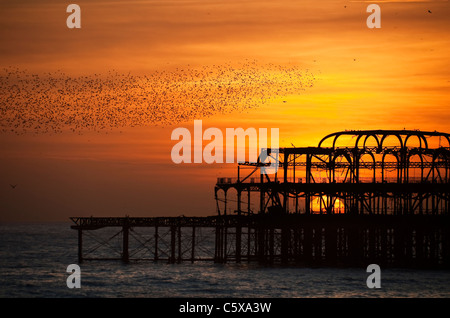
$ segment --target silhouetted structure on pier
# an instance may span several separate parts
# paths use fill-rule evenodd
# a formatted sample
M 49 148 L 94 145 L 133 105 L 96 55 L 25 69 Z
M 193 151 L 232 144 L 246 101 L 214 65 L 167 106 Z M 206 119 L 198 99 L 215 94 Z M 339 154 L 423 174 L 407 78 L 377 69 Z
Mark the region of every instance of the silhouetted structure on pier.
M 237 178 L 219 178 L 215 188 L 218 215 L 204 218 L 73 218 L 74 228 L 79 230 L 79 261 L 83 261 L 82 248 L 82 231 L 115 226 L 121 227 L 122 238 L 120 258 L 125 261 L 130 260 L 129 245 L 130 229 L 147 227 L 152 229 L 138 246 L 147 251 L 147 258 L 155 261 L 164 259 L 170 262 L 212 260 L 216 262 L 247 261 L 315 266 L 366 266 L 371 263 L 387 266 L 450 268 L 450 183 L 450 135 L 443 133 L 402 130 L 398 131 L 372 130 L 368 131 L 347 131 L 330 134 L 320 141 L 318 147 L 298 147 L 262 150 L 278 162 L 278 171 L 272 174 L 259 173 L 268 162 L 239 163 Z M 207 230 L 214 235 L 214 252 L 202 253 L 207 247 Z

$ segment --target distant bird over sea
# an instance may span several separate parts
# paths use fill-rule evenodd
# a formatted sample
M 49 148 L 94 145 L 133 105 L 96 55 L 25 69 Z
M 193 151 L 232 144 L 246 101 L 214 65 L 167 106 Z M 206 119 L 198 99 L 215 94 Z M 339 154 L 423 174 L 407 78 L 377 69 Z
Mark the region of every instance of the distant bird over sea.
M 198 69 L 192 68 L 178 68 L 174 70 L 163 70 L 140 76 L 111 71 L 106 74 L 97 74 L 81 76 L 70 76 L 59 71 L 33 74 L 21 69 L 10 67 L 0 70 L 0 133 L 29 134 L 57 133 L 66 132 L 81 133 L 85 131 L 103 131 L 127 127 L 158 126 L 172 125 L 198 118 L 233 112 L 241 112 L 293 94 L 297 94 L 313 85 L 315 77 L 309 72 L 292 65 L 259 64 L 255 61 L 235 65 L 224 65 L 204 66 Z

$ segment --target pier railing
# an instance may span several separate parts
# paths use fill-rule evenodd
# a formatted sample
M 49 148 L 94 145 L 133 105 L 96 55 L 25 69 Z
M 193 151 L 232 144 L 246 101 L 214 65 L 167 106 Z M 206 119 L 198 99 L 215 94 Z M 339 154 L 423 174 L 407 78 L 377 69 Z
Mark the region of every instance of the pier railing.
M 239 182 L 249 184 L 260 184 L 260 178 L 254 177 L 242 179 L 238 179 L 237 177 L 217 177 L 217 185 L 222 185 L 238 183 Z M 380 179 L 375 179 L 375 181 L 373 177 L 359 177 L 358 183 L 398 183 L 398 178 L 392 177 L 384 178 L 382 182 Z M 285 178 L 278 178 L 277 181 L 279 182 L 296 183 L 305 183 L 305 177 L 287 177 Z M 409 177 L 406 183 L 434 183 L 420 177 Z M 313 183 L 333 183 L 328 177 L 316 177 Z M 357 182 L 341 177 L 337 177 L 334 179 L 334 183 L 355 183 Z M 435 183 L 440 183 L 438 179 L 434 179 Z

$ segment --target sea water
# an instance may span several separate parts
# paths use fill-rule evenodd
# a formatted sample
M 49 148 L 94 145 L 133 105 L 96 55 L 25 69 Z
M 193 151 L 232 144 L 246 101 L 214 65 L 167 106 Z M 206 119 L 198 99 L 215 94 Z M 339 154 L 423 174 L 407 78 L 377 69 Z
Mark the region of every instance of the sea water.
M 157 262 L 141 261 L 126 264 L 120 261 L 87 261 L 80 264 L 81 276 L 81 288 L 68 289 L 66 281 L 70 274 L 66 272 L 68 264 L 77 264 L 77 232 L 69 228 L 71 223 L 30 223 L 16 224 L 0 224 L 0 297 L 100 297 L 104 298 L 117 297 L 142 297 L 161 298 L 184 297 L 195 298 L 199 297 L 214 298 L 223 297 L 302 298 L 385 297 L 391 298 L 402 297 L 450 297 L 450 271 L 441 270 L 391 269 L 381 269 L 381 289 L 372 289 L 367 287 L 366 280 L 369 275 L 364 268 L 318 268 L 267 266 L 250 263 L 234 264 L 216 264 L 212 262 L 203 262 L 172 264 L 162 261 Z

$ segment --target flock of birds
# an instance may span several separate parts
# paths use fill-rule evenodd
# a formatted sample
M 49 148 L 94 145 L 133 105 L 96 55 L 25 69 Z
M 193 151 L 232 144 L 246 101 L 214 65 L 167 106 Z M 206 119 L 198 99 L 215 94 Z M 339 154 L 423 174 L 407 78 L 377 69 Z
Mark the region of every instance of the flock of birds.
M 244 63 L 238 66 L 224 65 L 215 65 L 211 67 L 177 69 L 170 71 L 158 71 L 145 75 L 122 74 L 114 71 L 86 76 L 69 76 L 60 71 L 51 73 L 33 74 L 15 67 L 8 67 L 0 71 L 0 133 L 28 134 L 59 133 L 69 131 L 80 133 L 87 130 L 98 131 L 153 125 L 167 126 L 195 119 L 208 117 L 219 113 L 240 112 L 292 94 L 296 94 L 313 85 L 315 78 L 309 71 L 304 71 L 295 66 L 284 66 L 271 64 L 261 65 L 255 61 Z

